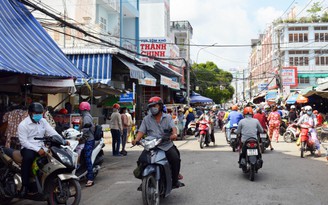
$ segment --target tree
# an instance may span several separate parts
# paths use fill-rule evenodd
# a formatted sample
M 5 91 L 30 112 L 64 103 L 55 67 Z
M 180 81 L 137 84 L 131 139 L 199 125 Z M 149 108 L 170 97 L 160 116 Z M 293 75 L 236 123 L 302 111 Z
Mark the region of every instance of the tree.
M 319 14 L 318 14 L 322 9 L 321 5 L 320 7 L 320 2 L 315 2 L 310 9 L 307 10 L 307 12 L 311 14 L 312 21 L 314 22 L 318 22 L 320 18 Z
M 224 103 L 231 99 L 234 93 L 234 88 L 230 85 L 233 78 L 233 75 L 229 72 L 223 70 L 217 67 L 217 65 L 212 62 L 208 62 L 204 63 L 197 64 L 195 62 L 192 66 L 191 83 L 194 89 L 197 85 L 199 88 L 199 93 L 204 96 L 211 98 L 215 103 L 220 104 Z

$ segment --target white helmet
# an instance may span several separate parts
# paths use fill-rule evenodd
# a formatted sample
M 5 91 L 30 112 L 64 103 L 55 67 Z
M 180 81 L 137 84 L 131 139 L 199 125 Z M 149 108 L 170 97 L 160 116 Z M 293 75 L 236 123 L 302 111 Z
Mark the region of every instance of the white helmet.
M 305 106 L 304 109 L 306 111 L 312 111 L 312 107 L 308 105 L 309 106 Z
M 290 105 L 292 106 L 289 108 L 294 109 L 296 108 L 295 105 Z

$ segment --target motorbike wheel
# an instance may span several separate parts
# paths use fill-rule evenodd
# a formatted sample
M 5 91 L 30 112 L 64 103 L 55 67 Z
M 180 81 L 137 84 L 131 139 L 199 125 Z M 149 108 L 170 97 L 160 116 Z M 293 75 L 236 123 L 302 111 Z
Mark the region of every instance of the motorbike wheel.
M 251 165 L 249 176 L 250 181 L 254 181 L 255 175 L 255 166 L 253 165 Z
M 146 205 L 159 205 L 160 200 L 159 187 L 158 187 L 156 179 L 154 175 L 148 175 L 142 179 L 142 192 L 143 204 Z
M 62 181 L 58 178 L 56 177 L 52 180 L 50 180 L 46 187 L 47 187 L 47 192 L 49 195 L 48 201 L 48 205 L 68 204 L 73 205 L 77 205 L 80 203 L 81 197 L 81 187 L 79 181 L 75 179 L 71 179 L 63 181 Z M 61 183 L 61 187 L 60 189 L 60 184 L 58 183 Z
M 202 136 L 201 134 L 199 138 L 200 148 L 203 149 L 204 148 L 205 138 L 206 137 L 202 134 Z
M 304 158 L 305 147 L 305 143 L 307 142 L 301 142 L 301 158 Z
M 285 142 L 290 143 L 292 142 L 292 139 L 294 139 L 293 133 L 289 132 L 291 131 L 286 131 L 283 136 Z
M 266 148 L 265 147 L 264 143 L 261 143 L 261 148 L 260 146 L 261 150 L 261 153 L 264 153 Z
M 13 199 L 14 198 L 10 198 L 3 196 L 0 194 L 0 198 L 1 204 L 7 205 L 8 203 L 8 205 L 12 203 L 10 203 Z

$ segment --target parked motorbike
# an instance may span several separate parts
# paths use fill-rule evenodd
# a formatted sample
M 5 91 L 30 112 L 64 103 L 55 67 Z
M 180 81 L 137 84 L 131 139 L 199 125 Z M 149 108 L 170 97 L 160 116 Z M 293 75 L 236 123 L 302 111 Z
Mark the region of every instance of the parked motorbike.
M 74 173 L 77 160 L 77 155 L 65 146 L 64 147 L 65 142 L 61 136 L 55 136 L 40 138 L 33 138 L 36 140 L 40 140 L 44 141 L 48 150 L 45 156 L 36 158 L 33 163 L 31 173 L 29 189 L 29 193 L 24 198 L 37 201 L 48 201 L 48 204 L 52 205 L 63 204 L 70 204 L 75 205 L 79 204 L 81 197 L 81 188 L 77 177 Z M 7 204 L 14 198 L 20 198 L 19 191 L 22 187 L 21 176 L 21 169 L 20 165 L 22 161 L 22 156 L 20 155 L 20 151 L 2 147 L 0 150 L 0 198 L 1 204 Z
M 210 129 L 209 131 L 210 128 L 208 124 L 209 123 L 208 121 L 203 119 L 204 120 L 199 121 L 199 125 L 198 129 L 199 133 L 199 137 L 198 140 L 199 138 L 200 148 L 203 149 L 204 147 L 204 143 L 207 146 L 209 146 L 210 141 L 211 143 L 211 138 L 209 133 Z
M 196 130 L 196 122 L 194 121 L 192 121 L 188 124 L 186 134 L 189 135 L 194 135 Z
M 240 135 L 239 137 L 236 133 L 237 127 L 235 126 L 231 128 L 230 129 L 230 146 L 232 147 L 232 151 L 235 152 L 237 148 L 238 149 L 239 149 L 240 143 Z
M 311 155 L 314 155 L 315 151 L 315 144 L 311 139 L 310 141 L 310 136 L 309 129 L 311 128 L 309 124 L 307 123 L 305 123 L 300 125 L 301 130 L 300 134 L 301 142 L 301 158 L 304 158 L 304 152 L 309 151 L 310 151 Z
M 260 143 L 261 153 L 264 153 L 266 149 L 267 148 L 268 148 L 270 144 L 270 140 L 268 135 L 266 131 L 265 133 L 261 133 L 257 134 L 259 135 L 258 137 L 260 141 L 259 141 Z
M 279 130 L 279 133 L 282 137 L 286 131 L 286 130 L 288 126 L 288 120 L 286 118 L 282 118 Z
M 252 181 L 254 181 L 255 177 L 255 172 L 256 174 L 261 167 L 262 169 L 263 161 L 260 156 L 261 156 L 258 150 L 259 144 L 258 140 L 255 138 L 250 138 L 248 139 L 247 139 L 244 145 L 245 147 L 246 145 L 246 158 L 242 158 L 240 164 L 240 169 L 241 167 L 244 173 L 249 173 L 249 179 Z
M 296 141 L 299 136 L 300 132 L 300 130 L 297 125 L 297 123 L 292 123 L 290 124 L 289 124 L 287 128 L 285 133 L 283 135 L 284 141 L 288 143 L 290 143 L 294 141 Z
M 145 205 L 160 205 L 160 199 L 168 196 L 172 190 L 172 175 L 170 165 L 167 159 L 164 151 L 158 148 L 158 145 L 165 141 L 169 140 L 169 137 L 163 138 L 158 138 L 151 136 L 147 136 L 146 138 L 141 140 L 136 144 L 144 147 L 144 157 L 141 157 L 141 161 L 139 162 L 138 167 L 134 172 L 135 177 L 141 179 L 142 183 L 141 187 L 143 203 Z
M 75 173 L 79 180 L 83 179 L 86 175 L 87 173 L 87 169 L 85 157 L 84 144 L 80 144 L 81 139 L 83 135 L 83 133 L 73 128 L 68 128 L 70 129 L 65 130 L 62 134 L 66 140 L 67 139 L 70 143 L 70 146 L 74 152 L 78 153 L 79 159 L 78 165 Z M 94 177 L 96 177 L 99 171 L 104 160 L 104 153 L 102 149 L 105 146 L 103 137 L 99 140 L 97 140 L 96 139 L 94 148 L 92 152 L 91 160 L 93 165 L 93 169 Z
M 324 143 L 328 142 L 328 124 L 324 123 L 322 126 L 317 128 L 318 135 L 320 140 L 320 142 Z

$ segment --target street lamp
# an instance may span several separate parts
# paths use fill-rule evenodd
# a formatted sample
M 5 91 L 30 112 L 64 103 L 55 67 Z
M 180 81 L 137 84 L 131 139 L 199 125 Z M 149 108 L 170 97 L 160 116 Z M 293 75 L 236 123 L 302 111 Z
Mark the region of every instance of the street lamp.
M 196 60 L 196 64 L 198 64 L 198 57 L 201 50 L 211 47 L 215 46 L 217 43 L 214 43 L 214 44 L 204 47 L 200 48 L 197 53 Z

